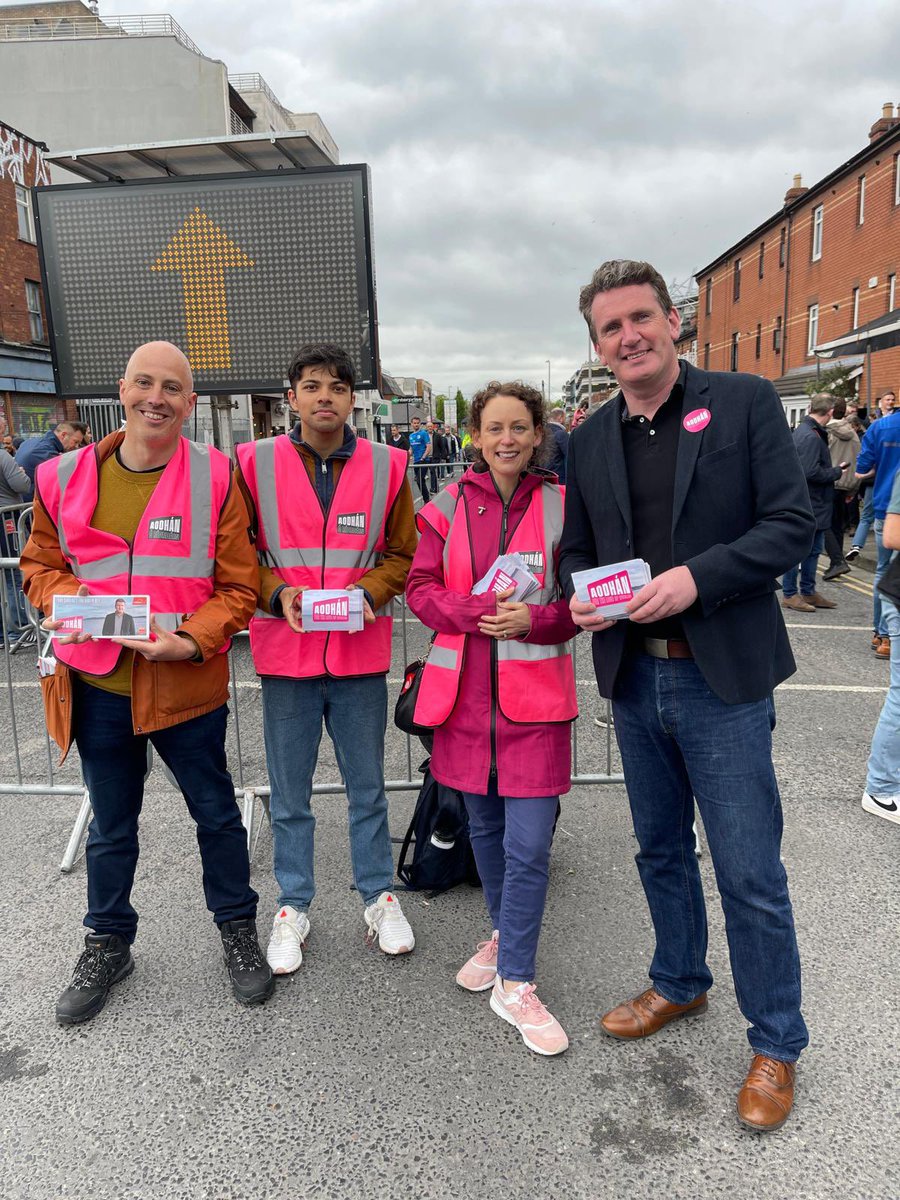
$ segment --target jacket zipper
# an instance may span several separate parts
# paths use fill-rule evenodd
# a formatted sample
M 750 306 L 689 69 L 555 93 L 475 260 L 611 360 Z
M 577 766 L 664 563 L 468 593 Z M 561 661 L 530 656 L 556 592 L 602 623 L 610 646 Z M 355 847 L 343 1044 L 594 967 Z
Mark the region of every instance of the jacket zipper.
M 497 770 L 496 724 L 498 684 L 498 660 L 496 639 L 492 637 L 490 647 L 492 682 L 491 699 L 490 745 L 491 751 L 490 777 L 496 777 Z M 503 505 L 498 554 L 504 553 L 506 538 L 509 507 L 511 501 L 505 501 Z

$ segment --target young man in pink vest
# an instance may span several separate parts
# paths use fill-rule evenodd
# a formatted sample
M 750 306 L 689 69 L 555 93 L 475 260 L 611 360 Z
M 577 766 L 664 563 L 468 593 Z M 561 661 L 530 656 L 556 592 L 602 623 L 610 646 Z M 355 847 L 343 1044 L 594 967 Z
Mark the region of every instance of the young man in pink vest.
M 289 403 L 300 419 L 292 434 L 239 446 L 237 475 L 251 509 L 253 534 L 259 558 L 261 608 L 249 625 L 255 667 L 261 676 L 265 741 L 271 792 L 274 868 L 281 892 L 267 955 L 275 974 L 288 974 L 299 968 L 309 928 L 308 911 L 314 896 L 313 852 L 315 820 L 309 803 L 324 719 L 348 793 L 350 847 L 354 878 L 370 936 L 386 954 L 411 952 L 415 938 L 393 890 L 393 866 L 384 783 L 384 738 L 387 714 L 386 675 L 391 663 L 391 601 L 403 591 L 417 541 L 412 496 L 407 479 L 408 453 L 357 437 L 347 422 L 354 407 L 354 367 L 347 353 L 334 345 L 303 346 L 289 368 Z M 301 595 L 306 589 L 358 589 L 364 592 L 365 625 L 360 632 L 303 630 Z
M 225 454 L 182 438 L 181 427 L 195 405 L 190 365 L 180 350 L 167 342 L 142 345 L 132 356 L 118 387 L 126 415 L 125 428 L 92 445 L 43 463 L 37 470 L 33 531 L 21 557 L 25 591 L 32 603 L 49 614 L 54 594 L 149 595 L 152 640 L 118 637 L 98 641 L 83 633 L 54 640 L 57 671 L 43 682 L 48 728 L 65 756 L 74 738 L 94 811 L 87 844 L 88 934 L 70 986 L 61 996 L 55 1013 L 60 1024 L 79 1024 L 97 1015 L 112 986 L 131 973 L 138 916 L 129 899 L 138 857 L 138 824 L 149 740 L 174 775 L 196 823 L 206 902 L 219 928 L 235 998 L 248 1005 L 266 1001 L 275 983 L 259 948 L 255 925 L 257 895 L 250 886 L 246 838 L 225 758 L 229 638 L 246 626 L 255 604 L 257 568 L 247 537 L 248 515 Z

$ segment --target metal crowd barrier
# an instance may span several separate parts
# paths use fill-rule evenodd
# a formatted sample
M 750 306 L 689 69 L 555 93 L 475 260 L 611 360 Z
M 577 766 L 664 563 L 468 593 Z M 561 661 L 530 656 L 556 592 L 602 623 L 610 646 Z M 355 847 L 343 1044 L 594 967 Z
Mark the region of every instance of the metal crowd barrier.
M 9 625 L 7 588 L 10 580 L 15 581 L 19 560 L 17 554 L 0 557 L 3 579 L 2 624 L 6 690 L 11 727 L 11 749 L 15 764 L 14 778 L 8 779 L 0 758 L 0 795 L 78 796 L 81 804 L 61 861 L 61 872 L 71 871 L 80 854 L 91 815 L 90 797 L 80 778 L 71 778 L 78 751 L 74 748 L 62 770 L 55 764 L 59 753 L 45 729 L 38 682 L 13 678 L 12 656 L 24 645 L 32 649 L 36 666 L 39 653 L 52 654 L 49 637 L 40 630 L 38 613 L 25 601 L 26 626 Z M 231 679 L 229 732 L 234 748 L 229 754 L 229 764 L 248 839 L 249 852 L 253 855 L 268 807 L 269 785 L 263 766 L 259 774 L 251 764 L 242 739 L 242 721 L 247 721 L 245 693 L 260 689 L 258 678 L 242 679 L 237 678 L 235 648 L 229 652 Z M 623 783 L 623 774 L 613 771 L 612 719 L 609 705 L 598 701 L 599 724 L 605 725 L 604 743 L 600 748 L 602 771 L 586 772 L 579 771 L 579 725 L 592 721 L 593 713 L 585 713 L 572 726 L 573 786 L 590 786 Z M 390 708 L 400 684 L 404 666 L 426 648 L 425 628 L 410 614 L 402 597 L 397 603 L 400 618 L 395 621 L 394 659 L 389 677 Z M 414 750 L 416 739 L 405 736 L 406 777 L 386 780 L 387 792 L 419 792 L 422 780 L 412 765 L 425 755 Z M 25 767 L 21 733 L 22 707 L 17 695 L 34 696 L 36 702 L 28 716 L 32 729 L 38 728 L 42 767 L 38 770 L 34 757 L 35 740 L 28 741 L 29 762 Z M 16 537 L 23 545 L 29 528 L 30 506 L 16 506 Z M 347 793 L 343 780 L 314 782 L 313 795 L 339 795 Z M 588 645 L 588 638 L 578 636 L 573 645 L 576 679 Z M 413 628 L 422 631 L 420 650 L 414 651 L 410 644 Z M 588 669 L 581 685 L 589 684 L 593 692 L 593 673 L 587 653 Z M 8 633 L 19 633 L 18 641 L 10 648 Z M 177 790 L 174 779 L 163 763 L 163 772 Z M 148 776 L 154 758 L 148 746 Z M 243 644 L 248 636 L 243 632 L 234 641 Z M 0 510 L 0 519 L 12 510 Z

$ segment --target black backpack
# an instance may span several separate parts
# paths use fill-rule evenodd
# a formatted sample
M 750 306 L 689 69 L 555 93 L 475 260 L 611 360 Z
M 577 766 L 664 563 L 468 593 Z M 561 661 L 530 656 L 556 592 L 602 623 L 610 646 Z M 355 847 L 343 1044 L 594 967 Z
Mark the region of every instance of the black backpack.
M 402 844 L 397 869 L 397 877 L 411 890 L 424 890 L 436 894 L 465 882 L 481 886 L 469 838 L 467 813 L 461 793 L 436 782 L 426 762 L 424 766 L 424 777 L 411 822 Z

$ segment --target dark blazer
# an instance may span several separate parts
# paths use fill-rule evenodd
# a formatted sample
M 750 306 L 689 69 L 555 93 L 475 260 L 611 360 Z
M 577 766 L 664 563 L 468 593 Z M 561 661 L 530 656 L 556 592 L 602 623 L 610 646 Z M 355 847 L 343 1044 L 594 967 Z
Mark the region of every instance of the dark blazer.
M 805 476 L 817 530 L 828 530 L 832 524 L 835 481 L 841 477 L 842 471 L 831 463 L 827 431 L 807 414 L 801 420 L 794 431 L 794 442 Z
M 709 409 L 710 422 L 697 433 L 680 429 L 675 477 L 672 536 L 673 564 L 688 566 L 698 587 L 698 600 L 681 615 L 686 638 L 709 687 L 727 704 L 760 700 L 797 669 L 775 593 L 777 577 L 809 555 L 815 531 L 806 483 L 780 401 L 771 383 L 756 376 L 736 373 L 708 373 L 686 363 L 683 418 L 699 409 Z M 572 434 L 569 444 L 565 522 L 560 559 L 560 579 L 571 597 L 571 572 L 634 557 L 630 504 L 621 433 L 621 397 L 617 394 Z M 611 697 L 625 648 L 626 621 L 592 636 L 593 659 L 600 694 Z
M 135 628 L 133 618 L 129 613 L 123 614 L 122 633 L 118 636 L 133 636 L 135 632 Z M 115 627 L 115 612 L 105 615 L 102 632 L 102 636 L 113 636 Z
M 553 421 L 547 421 L 544 427 L 548 448 L 542 465 L 557 474 L 560 484 L 566 485 L 566 459 L 568 447 L 569 434 L 563 426 Z

